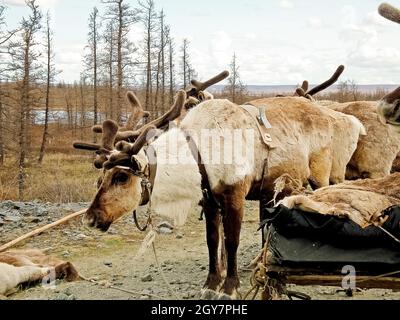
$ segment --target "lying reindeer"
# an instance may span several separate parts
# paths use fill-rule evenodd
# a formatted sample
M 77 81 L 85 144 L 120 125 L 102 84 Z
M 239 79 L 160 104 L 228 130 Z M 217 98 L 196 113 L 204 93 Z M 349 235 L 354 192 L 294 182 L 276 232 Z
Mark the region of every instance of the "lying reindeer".
M 15 288 L 24 283 L 32 283 L 40 281 L 54 272 L 55 279 L 63 279 L 69 282 L 71 282 L 79 279 L 79 275 L 76 269 L 71 263 L 63 261 L 59 259 L 45 255 L 42 251 L 36 250 L 11 250 L 6 252 L 0 253 L 0 295 L 8 295 L 13 292 Z
M 102 145 L 75 144 L 76 148 L 97 151 L 96 165 L 103 170 L 97 194 L 85 216 L 88 225 L 105 231 L 124 215 L 135 210 L 142 205 L 151 204 L 151 212 L 174 219 L 177 224 L 184 221 L 192 206 L 201 203 L 206 217 L 207 233 L 207 242 L 209 250 L 209 275 L 205 285 L 203 299 L 220 294 L 224 297 L 236 298 L 240 284 L 237 267 L 237 252 L 244 209 L 245 199 L 257 200 L 265 195 L 273 200 L 275 180 L 284 174 L 289 174 L 306 186 L 311 179 L 319 187 L 328 186 L 332 177 L 343 180 L 347 163 L 356 149 L 358 140 L 364 129 L 358 119 L 330 110 L 323 110 L 316 104 L 302 98 L 277 98 L 269 100 L 263 116 L 268 118 L 272 126 L 269 132 L 272 144 L 268 149 L 260 132 L 259 123 L 244 106 L 237 105 L 225 100 L 209 100 L 201 103 L 187 114 L 178 128 L 171 129 L 146 147 L 147 142 L 154 140 L 153 129 L 165 127 L 169 122 L 179 118 L 186 102 L 188 92 L 180 91 L 174 105 L 168 113 L 136 131 L 128 132 L 119 132 L 117 123 L 107 120 L 102 127 Z M 240 154 L 245 156 L 228 161 L 209 161 L 213 152 L 213 147 L 200 141 L 205 129 L 210 138 L 220 142 L 219 148 L 222 154 Z M 219 225 L 223 222 L 227 255 L 227 277 L 223 279 L 218 257 L 219 237 Z M 337 140 L 341 140 L 341 150 L 335 150 Z M 339 136 L 339 127 L 343 128 Z

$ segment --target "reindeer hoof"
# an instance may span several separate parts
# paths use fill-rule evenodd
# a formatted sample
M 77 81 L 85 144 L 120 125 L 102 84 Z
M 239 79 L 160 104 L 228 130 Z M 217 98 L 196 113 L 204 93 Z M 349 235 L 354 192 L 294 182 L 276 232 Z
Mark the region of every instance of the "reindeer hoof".
M 201 300 L 207 300 L 205 301 L 212 300 L 218 300 L 219 298 L 219 294 L 215 291 L 208 289 L 203 289 L 201 292 Z
M 218 300 L 223 301 L 230 301 L 237 300 L 241 299 L 241 296 L 237 289 L 236 288 L 232 294 L 224 293 L 221 292 L 218 297 Z
M 218 300 L 223 301 L 229 301 L 236 300 L 233 297 L 227 294 L 223 293 L 221 293 L 220 295 L 219 293 Z

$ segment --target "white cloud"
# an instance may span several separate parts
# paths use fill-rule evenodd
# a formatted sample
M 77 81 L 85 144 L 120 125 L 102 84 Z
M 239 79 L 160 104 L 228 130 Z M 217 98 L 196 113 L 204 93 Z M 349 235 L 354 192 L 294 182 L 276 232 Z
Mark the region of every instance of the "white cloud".
M 279 3 L 280 7 L 287 9 L 291 9 L 294 8 L 294 3 L 292 1 L 286 0 L 280 0 Z
M 312 28 L 321 28 L 323 25 L 322 20 L 320 18 L 316 17 L 311 17 L 307 19 L 307 24 Z

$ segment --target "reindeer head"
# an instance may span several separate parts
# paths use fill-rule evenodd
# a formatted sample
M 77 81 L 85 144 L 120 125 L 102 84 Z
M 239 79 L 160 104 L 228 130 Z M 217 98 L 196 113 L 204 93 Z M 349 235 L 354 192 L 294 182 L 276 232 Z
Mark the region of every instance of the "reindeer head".
M 383 98 L 380 102 L 378 106 L 378 113 L 382 122 L 390 125 L 394 127 L 398 131 L 400 131 L 400 87 L 394 91 Z M 379 13 L 387 19 L 400 24 L 400 10 L 384 2 L 379 8 Z
M 174 105 L 166 114 L 135 131 L 122 131 L 114 121 L 105 121 L 101 129 L 95 126 L 95 131 L 103 134 L 101 145 L 97 145 L 82 143 L 75 143 L 74 147 L 78 149 L 96 151 L 97 155 L 95 162 L 96 168 L 104 170 L 98 182 L 98 191 L 92 203 L 85 216 L 85 220 L 90 227 L 95 227 L 103 231 L 107 231 L 112 224 L 124 215 L 137 209 L 142 204 L 143 186 L 143 182 L 149 173 L 149 168 L 152 161 L 154 161 L 151 152 L 144 153 L 143 147 L 150 141 L 153 140 L 157 129 L 165 128 L 171 122 L 180 116 L 182 110 L 186 99 L 186 91 L 180 91 L 177 97 Z M 138 102 L 137 98 L 130 92 L 128 98 L 133 101 Z

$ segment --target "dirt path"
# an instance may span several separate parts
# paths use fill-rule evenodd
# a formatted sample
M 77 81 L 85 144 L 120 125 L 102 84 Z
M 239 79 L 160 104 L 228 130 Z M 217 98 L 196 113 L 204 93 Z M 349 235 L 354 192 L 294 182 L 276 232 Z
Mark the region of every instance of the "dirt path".
M 198 299 L 200 290 L 207 276 L 208 257 L 205 239 L 205 227 L 204 222 L 199 222 L 197 209 L 190 217 L 186 226 L 180 230 L 174 230 L 172 234 L 158 236 L 155 243 L 161 267 L 170 287 L 165 282 L 157 267 L 152 249 L 147 250 L 143 256 L 138 258 L 137 254 L 142 244 L 145 234 L 138 233 L 129 216 L 112 227 L 107 234 L 102 234 L 95 231 L 86 229 L 77 221 L 61 228 L 56 229 L 33 239 L 25 247 L 48 249 L 50 253 L 73 262 L 80 272 L 87 277 L 94 278 L 101 282 L 106 286 L 99 286 L 82 281 L 73 283 L 58 282 L 54 289 L 45 289 L 41 285 L 14 294 L 10 299 L 45 299 L 66 300 L 81 299 L 85 300 L 100 299 L 132 300 L 143 299 Z M 246 208 L 246 212 L 241 241 L 239 256 L 239 262 L 242 285 L 242 294 L 247 292 L 250 288 L 250 271 L 246 268 L 252 259 L 260 252 L 260 235 L 257 231 L 258 221 L 258 210 L 256 204 L 250 202 Z M 317 287 L 301 288 L 297 287 L 296 290 L 304 292 L 310 295 L 315 299 L 348 299 L 342 294 L 336 294 L 336 288 L 327 288 Z M 353 299 L 400 299 L 400 294 L 387 290 L 371 290 L 356 295 Z M 107 284 L 137 293 L 130 294 L 107 288 Z M 7 240 L 11 239 L 22 230 L 16 230 L 7 233 Z

